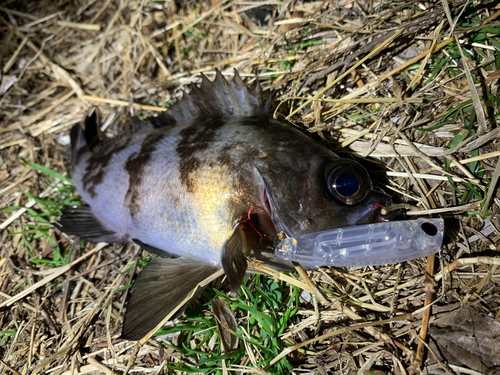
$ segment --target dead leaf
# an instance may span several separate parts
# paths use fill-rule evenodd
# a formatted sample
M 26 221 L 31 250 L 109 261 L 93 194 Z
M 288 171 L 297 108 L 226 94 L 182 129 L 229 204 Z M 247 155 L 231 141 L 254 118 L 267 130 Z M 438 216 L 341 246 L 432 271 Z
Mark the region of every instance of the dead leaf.
M 315 121 L 315 125 L 316 125 L 320 124 L 321 120 L 322 106 L 320 101 L 315 101 L 313 104 L 313 108 Z
M 487 78 L 486 78 L 485 82 L 488 83 L 494 80 L 499 79 L 500 79 L 500 70 L 496 70 L 493 72 L 489 73 Z
M 0 94 L 4 94 L 12 85 L 18 81 L 18 79 L 16 76 L 12 75 L 3 75 L 1 80 L 0 89 Z
M 285 33 L 293 29 L 302 25 L 302 23 L 288 23 L 290 24 L 286 24 L 280 25 L 279 30 L 280 33 Z M 302 15 L 298 12 L 294 12 L 290 15 L 289 19 L 300 18 L 301 16 Z
M 213 311 L 216 319 L 217 328 L 220 336 L 224 352 L 227 354 L 237 349 L 239 341 L 238 337 L 233 335 L 230 331 L 238 332 L 238 325 L 234 316 L 231 310 L 227 306 L 225 302 L 221 299 L 213 299 L 211 302 Z
M 430 329 L 431 347 L 438 357 L 450 364 L 454 364 L 460 366 L 465 366 L 473 370 L 484 373 L 493 371 L 500 371 L 500 323 L 485 314 L 479 309 L 470 306 L 458 309 L 446 316 L 435 321 Z
M 0 173 L 0 182 L 1 182 L 8 178 L 9 177 L 9 173 L 5 170 L 1 170 Z

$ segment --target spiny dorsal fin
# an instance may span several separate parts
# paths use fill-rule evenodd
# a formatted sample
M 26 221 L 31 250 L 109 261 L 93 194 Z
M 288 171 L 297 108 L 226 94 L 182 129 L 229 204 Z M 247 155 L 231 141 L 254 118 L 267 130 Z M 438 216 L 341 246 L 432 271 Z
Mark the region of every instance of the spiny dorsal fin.
M 234 78 L 230 84 L 217 68 L 214 81 L 210 81 L 205 75 L 201 74 L 202 80 L 200 87 L 192 84 L 190 94 L 184 93 L 182 99 L 167 111 L 161 114 L 156 118 L 151 120 L 153 126 L 159 127 L 209 118 L 237 116 L 244 117 L 253 117 L 268 116 L 270 104 L 270 100 L 265 100 L 263 94 L 262 90 L 258 81 L 256 86 L 252 91 L 247 87 L 236 70 Z
M 195 121 L 202 121 L 207 118 L 236 116 L 241 117 L 267 117 L 270 109 L 270 98 L 265 101 L 261 86 L 258 81 L 254 89 L 250 91 L 235 68 L 233 80 L 229 83 L 217 68 L 214 81 L 210 81 L 205 75 L 201 74 L 202 81 L 200 87 L 192 84 L 190 94 L 183 92 L 182 99 L 165 112 L 147 122 L 128 116 L 117 121 L 128 122 L 127 126 L 118 136 L 111 138 L 104 138 L 100 131 L 100 117 L 97 108 L 92 108 L 83 121 L 83 125 L 77 124 L 71 130 L 71 143 L 74 161 L 76 159 L 77 151 L 86 146 L 93 152 L 105 151 L 111 148 L 122 139 L 144 128 L 157 128 Z

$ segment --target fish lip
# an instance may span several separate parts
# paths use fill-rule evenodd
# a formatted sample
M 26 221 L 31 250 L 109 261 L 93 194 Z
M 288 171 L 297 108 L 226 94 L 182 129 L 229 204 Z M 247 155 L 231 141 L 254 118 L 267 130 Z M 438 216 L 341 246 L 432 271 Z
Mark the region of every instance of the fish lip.
M 393 221 L 399 214 L 402 210 L 400 208 L 398 209 L 392 210 L 387 213 L 388 214 L 383 215 L 383 217 L 385 220 L 386 221 Z M 388 207 L 390 207 L 390 205 L 385 206 Z
M 354 224 L 355 225 L 362 225 L 366 224 L 377 223 L 383 221 L 384 218 L 381 213 L 381 209 L 378 205 L 374 205 L 369 209 L 367 213 L 357 220 Z
M 386 214 L 382 214 L 382 209 L 384 209 L 392 204 L 390 197 L 381 196 L 374 200 L 371 206 L 364 215 L 357 219 L 354 223 L 354 225 L 361 225 L 368 224 L 377 223 L 385 221 L 390 221 L 396 216 L 398 211 L 396 213 L 390 212 Z

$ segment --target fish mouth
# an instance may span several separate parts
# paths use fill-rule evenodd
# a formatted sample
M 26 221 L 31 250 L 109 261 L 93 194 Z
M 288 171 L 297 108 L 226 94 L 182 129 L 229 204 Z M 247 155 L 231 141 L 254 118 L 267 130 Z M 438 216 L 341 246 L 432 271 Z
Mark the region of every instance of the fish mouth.
M 382 222 L 380 221 L 385 221 L 385 216 L 382 215 L 383 206 L 375 202 L 372 206 L 365 215 L 364 215 L 353 224 L 356 225 L 361 225 Z
M 392 211 L 386 214 L 383 212 L 386 206 L 390 206 L 392 202 L 385 193 L 384 196 L 375 198 L 361 216 L 359 216 L 359 212 L 356 218 L 351 216 L 351 219 L 346 221 L 348 222 L 347 226 L 377 223 L 385 221 L 392 221 L 400 210 Z M 294 234 L 284 222 L 281 218 L 271 195 L 262 183 L 261 188 L 261 198 L 262 206 L 271 218 L 277 233 L 283 233 L 287 237 L 294 237 Z
M 357 209 L 351 214 L 347 215 L 346 226 L 370 224 L 393 220 L 400 210 L 391 211 L 387 213 L 384 212 L 385 208 L 392 206 L 392 200 L 390 196 L 382 190 L 375 189 L 370 197 L 364 204 L 365 208 L 361 210 Z M 288 226 L 281 217 L 272 195 L 266 187 L 262 178 L 259 182 L 260 190 L 260 199 L 262 208 L 266 211 L 272 222 L 279 237 L 293 237 L 299 233 L 294 233 Z
M 396 217 L 400 210 L 388 210 L 386 209 L 392 205 L 392 199 L 385 192 L 381 191 L 375 191 L 372 197 L 371 201 L 367 202 L 368 207 L 366 211 L 359 217 L 354 221 L 353 225 L 360 225 L 376 223 L 393 220 Z

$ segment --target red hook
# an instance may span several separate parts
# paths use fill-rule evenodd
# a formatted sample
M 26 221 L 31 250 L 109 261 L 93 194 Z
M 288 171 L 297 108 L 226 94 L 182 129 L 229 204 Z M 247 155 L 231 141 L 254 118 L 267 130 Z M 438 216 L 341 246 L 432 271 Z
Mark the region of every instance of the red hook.
M 264 235 L 260 233 L 260 232 L 255 226 L 251 219 L 251 214 L 253 210 L 258 209 L 259 209 L 267 215 L 269 216 L 267 212 L 262 207 L 258 206 L 253 206 L 248 212 L 247 217 L 243 216 L 240 217 L 238 221 L 239 224 L 246 224 L 248 223 L 255 231 L 260 237 L 263 237 Z M 242 225 L 240 225 L 240 228 L 247 234 L 249 233 L 247 233 Z

